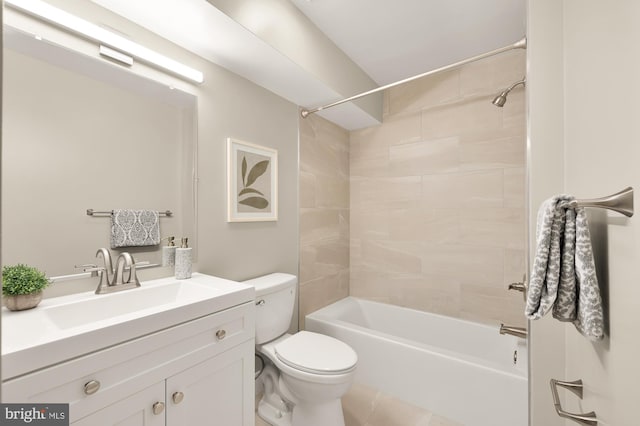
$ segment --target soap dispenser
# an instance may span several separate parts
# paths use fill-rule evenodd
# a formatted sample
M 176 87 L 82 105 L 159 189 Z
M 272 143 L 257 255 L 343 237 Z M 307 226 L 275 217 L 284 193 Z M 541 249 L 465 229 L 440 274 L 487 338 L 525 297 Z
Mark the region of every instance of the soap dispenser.
M 181 246 L 176 249 L 175 260 L 175 279 L 186 279 L 191 278 L 192 272 L 192 248 L 188 247 L 188 238 L 184 237 L 181 240 Z
M 175 266 L 176 251 L 176 247 L 174 243 L 175 237 L 171 236 L 167 238 L 168 241 L 166 246 L 162 247 L 162 266 Z

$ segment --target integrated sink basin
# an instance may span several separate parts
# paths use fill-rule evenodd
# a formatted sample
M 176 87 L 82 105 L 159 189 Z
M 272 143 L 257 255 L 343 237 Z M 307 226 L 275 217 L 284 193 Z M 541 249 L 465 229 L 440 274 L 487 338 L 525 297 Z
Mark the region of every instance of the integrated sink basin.
M 184 280 L 166 278 L 141 282 L 141 287 L 108 294 L 98 295 L 88 292 L 53 298 L 44 299 L 38 307 L 27 311 L 14 312 L 2 309 L 2 376 L 4 380 L 83 354 L 98 350 L 232 307 L 255 299 L 253 287 L 236 282 L 194 272 L 192 279 Z
M 103 295 L 91 297 L 83 300 L 75 301 L 47 307 L 43 311 L 46 317 L 59 329 L 65 329 L 117 318 L 122 315 L 137 315 L 143 313 L 147 310 L 156 310 L 168 305 L 183 305 L 218 296 L 222 293 L 219 288 L 204 285 L 196 281 L 187 280 L 177 281 L 145 286 L 139 288 Z

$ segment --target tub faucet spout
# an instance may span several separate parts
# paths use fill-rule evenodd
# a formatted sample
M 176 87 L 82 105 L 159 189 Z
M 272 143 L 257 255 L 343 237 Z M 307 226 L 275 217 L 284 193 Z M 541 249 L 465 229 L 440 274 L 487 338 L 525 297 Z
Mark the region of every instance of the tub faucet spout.
M 528 333 L 526 329 L 521 327 L 507 326 L 503 324 L 501 324 L 499 331 L 500 334 L 503 335 L 507 334 L 521 338 L 525 338 L 526 339 Z

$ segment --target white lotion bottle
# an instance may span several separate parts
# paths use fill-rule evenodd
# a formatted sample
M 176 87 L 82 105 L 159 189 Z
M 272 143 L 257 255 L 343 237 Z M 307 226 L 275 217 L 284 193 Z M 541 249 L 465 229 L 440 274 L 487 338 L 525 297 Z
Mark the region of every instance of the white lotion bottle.
M 162 266 L 175 266 L 176 251 L 176 247 L 174 241 L 174 237 L 172 236 L 167 238 L 168 241 L 167 246 L 162 247 Z
M 192 248 L 188 247 L 188 238 L 184 237 L 181 240 L 181 246 L 178 248 L 176 248 L 175 259 L 175 279 L 186 279 L 191 278 L 192 272 Z

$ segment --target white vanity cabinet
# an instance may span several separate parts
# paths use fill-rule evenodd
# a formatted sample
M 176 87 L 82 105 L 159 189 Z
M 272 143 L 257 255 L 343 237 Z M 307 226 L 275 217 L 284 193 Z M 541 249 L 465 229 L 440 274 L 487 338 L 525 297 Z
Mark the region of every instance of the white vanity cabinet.
M 166 380 L 166 393 L 167 409 L 166 413 L 167 425 L 188 425 L 192 426 L 205 425 L 254 425 L 255 421 L 253 406 L 254 402 L 246 400 L 247 395 L 255 399 L 253 388 L 254 378 L 253 364 L 254 360 L 254 348 L 252 343 L 249 347 L 237 347 L 177 374 Z M 251 413 L 247 414 L 245 408 L 251 404 Z M 246 394 L 250 387 L 251 395 Z M 250 379 L 249 385 L 245 379 Z
M 131 426 L 166 426 L 164 408 L 164 399 L 165 383 L 163 381 L 127 397 L 79 420 L 70 424 L 77 426 L 91 426 L 108 425 Z M 158 414 L 154 414 L 154 408 L 158 409 L 162 403 L 163 411 Z
M 171 327 L 8 380 L 3 383 L 3 402 L 70 403 L 70 423 L 75 426 L 147 425 L 156 426 L 205 426 L 209 425 L 248 426 L 254 423 L 254 302 L 250 301 L 231 308 Z

